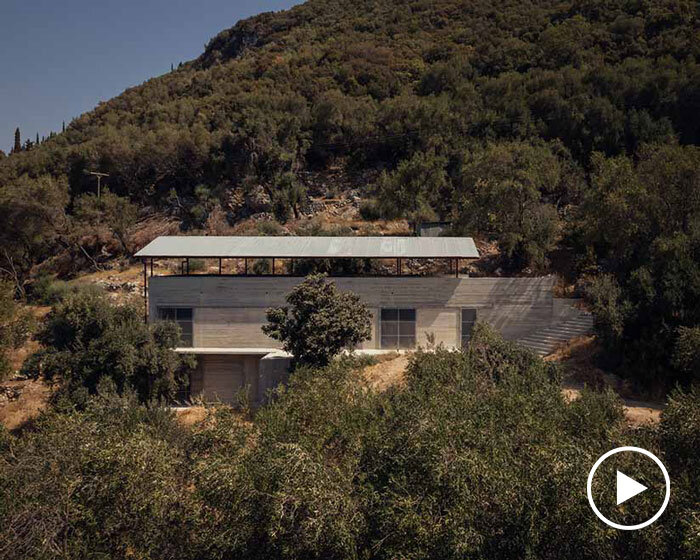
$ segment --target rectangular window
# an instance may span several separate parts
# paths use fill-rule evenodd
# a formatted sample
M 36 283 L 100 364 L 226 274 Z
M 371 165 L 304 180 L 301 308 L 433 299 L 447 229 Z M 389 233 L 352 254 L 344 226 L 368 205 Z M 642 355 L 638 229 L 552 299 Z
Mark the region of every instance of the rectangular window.
M 416 341 L 416 309 L 407 309 L 389 308 L 381 310 L 381 323 L 380 327 L 381 337 L 381 348 L 385 348 L 406 349 L 415 347 Z
M 466 347 L 471 337 L 472 330 L 477 319 L 477 309 L 461 309 L 461 341 L 462 347 Z
M 193 347 L 193 308 L 184 308 L 164 307 L 162 308 L 158 308 L 158 318 L 161 320 L 176 322 L 180 328 L 181 333 L 180 338 L 180 342 L 183 347 Z

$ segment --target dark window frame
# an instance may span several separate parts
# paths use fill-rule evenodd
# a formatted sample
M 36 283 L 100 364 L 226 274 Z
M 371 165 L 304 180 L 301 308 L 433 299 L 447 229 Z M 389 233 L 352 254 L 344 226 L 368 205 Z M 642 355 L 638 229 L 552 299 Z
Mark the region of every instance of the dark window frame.
M 189 348 L 194 347 L 194 308 L 190 307 L 166 306 L 157 306 L 157 314 L 158 320 L 165 321 L 174 321 L 180 328 L 180 342 L 183 347 Z
M 478 310 L 475 308 L 460 308 L 460 340 L 462 348 L 466 347 L 471 338 L 473 328 L 478 319 Z M 469 315 L 465 319 L 465 312 Z
M 392 308 L 380 308 L 380 348 L 385 349 L 411 349 L 416 347 L 417 316 L 417 312 L 416 308 L 406 308 L 392 307 Z

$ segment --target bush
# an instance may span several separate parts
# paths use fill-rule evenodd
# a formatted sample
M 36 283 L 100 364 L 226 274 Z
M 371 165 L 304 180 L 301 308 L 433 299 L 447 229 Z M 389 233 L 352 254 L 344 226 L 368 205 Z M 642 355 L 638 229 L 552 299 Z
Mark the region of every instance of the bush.
M 253 262 L 252 269 L 253 274 L 258 275 L 264 275 L 271 274 L 272 270 L 272 264 L 270 259 L 257 259 Z
M 14 287 L 7 283 L 0 282 L 0 381 L 11 373 L 12 369 L 7 351 L 20 348 L 30 336 L 35 326 L 34 316 L 29 311 L 22 309 L 14 300 Z
M 614 394 L 586 391 L 572 405 L 563 400 L 557 367 L 506 341 L 485 325 L 477 325 L 465 351 L 417 352 L 410 361 L 404 384 L 382 393 L 371 389 L 361 370 L 363 363 L 349 356 L 332 361 L 325 369 L 297 367 L 287 386 L 278 388 L 271 402 L 250 421 L 228 407 L 212 408 L 204 421 L 189 430 L 178 425 L 171 410 L 141 405 L 129 391 L 118 397 L 112 383 L 103 380 L 83 410 L 50 411 L 20 435 L 0 434 L 0 557 L 18 559 L 112 557 L 207 559 L 324 558 L 410 559 L 439 558 L 618 560 L 689 560 L 697 558 L 697 498 L 700 401 L 698 391 L 675 392 L 658 428 L 630 429 L 621 420 L 621 402 Z M 603 452 L 621 445 L 639 445 L 657 454 L 673 473 L 673 498 L 662 520 L 645 532 L 611 531 L 592 514 L 584 496 L 588 469 Z
M 197 513 L 192 494 L 187 491 L 186 455 L 181 440 L 184 435 L 170 410 L 141 407 L 133 395 L 118 396 L 104 384 L 97 399 L 92 399 L 84 412 L 50 413 L 39 419 L 35 430 L 26 432 L 19 438 L 11 437 L 0 457 L 0 512 L 3 522 L 0 558 L 147 558 L 152 556 L 187 558 L 192 517 Z
M 28 358 L 23 367 L 23 372 L 34 377 L 42 376 L 48 380 L 60 380 L 63 390 L 59 395 L 78 396 L 83 388 L 94 394 L 101 379 L 111 378 L 120 393 L 130 388 L 135 390 L 143 401 L 155 398 L 171 398 L 187 380 L 187 369 L 193 365 L 193 358 L 177 355 L 172 349 L 176 347 L 179 337 L 177 325 L 167 322 L 144 324 L 141 309 L 133 305 L 113 306 L 105 296 L 89 293 L 78 293 L 57 304 L 46 318 L 44 326 L 36 335 L 44 347 Z
M 265 236 L 278 236 L 283 234 L 284 230 L 281 225 L 277 222 L 272 220 L 267 220 L 258 222 L 257 227 L 259 234 Z
M 382 217 L 382 213 L 376 200 L 365 200 L 360 203 L 359 209 L 359 213 L 362 218 L 367 221 L 373 221 L 378 220 Z
M 700 384 L 700 327 L 689 328 L 687 327 L 679 327 L 676 341 L 676 345 L 673 354 L 673 364 L 683 375 L 690 383 Z
M 104 292 L 99 286 L 92 284 L 74 284 L 64 281 L 55 279 L 49 275 L 42 275 L 33 281 L 28 292 L 28 298 L 30 302 L 36 305 L 52 306 L 64 300 L 70 296 L 81 292 L 99 294 Z

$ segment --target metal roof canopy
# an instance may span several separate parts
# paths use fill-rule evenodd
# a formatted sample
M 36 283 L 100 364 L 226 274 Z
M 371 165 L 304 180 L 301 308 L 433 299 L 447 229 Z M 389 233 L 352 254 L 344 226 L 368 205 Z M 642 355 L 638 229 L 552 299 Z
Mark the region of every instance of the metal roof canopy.
M 162 236 L 157 238 L 135 254 L 136 257 L 147 258 L 478 258 L 479 254 L 472 238 L 466 237 L 344 237 L 246 236 Z

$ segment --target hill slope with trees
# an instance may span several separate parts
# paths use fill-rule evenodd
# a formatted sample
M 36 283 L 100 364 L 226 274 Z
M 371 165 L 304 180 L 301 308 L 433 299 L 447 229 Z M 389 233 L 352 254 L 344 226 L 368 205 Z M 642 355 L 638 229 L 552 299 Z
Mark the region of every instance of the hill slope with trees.
M 366 218 L 442 219 L 453 222 L 455 232 L 497 241 L 505 273 L 557 272 L 564 254 L 568 278 L 586 287 L 598 316 L 598 325 L 615 364 L 635 371 L 641 366 L 684 383 L 693 381 L 700 316 L 700 231 L 700 86 L 698 4 L 687 0 L 574 1 L 392 0 L 311 0 L 286 12 L 264 14 L 242 21 L 213 38 L 199 58 L 124 93 L 71 122 L 63 132 L 42 142 L 28 143 L 0 161 L 0 268 L 21 295 L 37 266 L 60 251 L 87 265 L 105 246 L 98 227 L 109 227 L 128 254 L 124 235 L 140 217 L 155 211 L 172 214 L 184 229 L 204 228 L 216 209 L 234 223 L 255 210 L 244 208 L 252 193 L 263 192 L 280 223 L 294 217 L 308 201 L 304 173 L 338 167 L 373 178 L 359 185 Z M 94 179 L 86 171 L 108 172 L 110 193 L 104 202 L 94 198 Z

